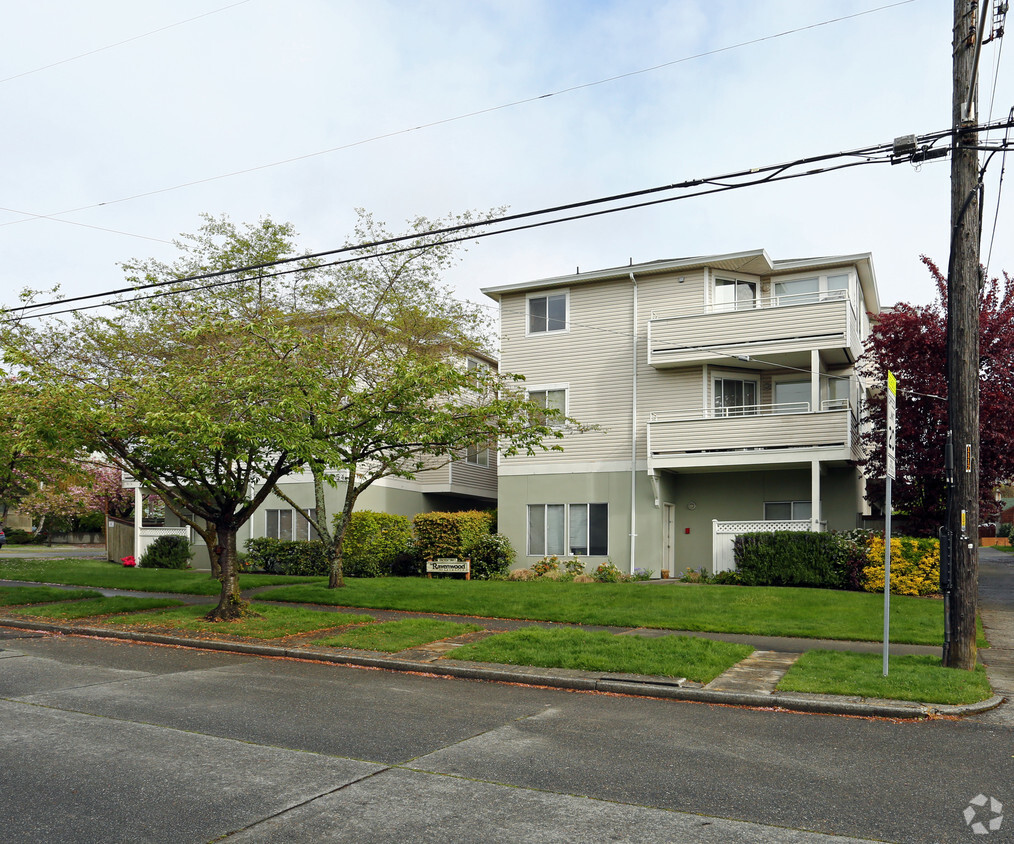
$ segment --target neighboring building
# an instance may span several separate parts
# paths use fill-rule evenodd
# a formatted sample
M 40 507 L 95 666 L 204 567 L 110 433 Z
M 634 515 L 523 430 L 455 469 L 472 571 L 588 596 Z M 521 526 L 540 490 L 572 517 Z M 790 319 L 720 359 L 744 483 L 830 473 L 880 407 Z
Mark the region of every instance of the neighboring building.
M 355 510 L 369 510 L 413 517 L 419 513 L 436 511 L 487 510 L 497 506 L 497 453 L 495 449 L 477 448 L 470 450 L 462 457 L 418 474 L 414 480 L 392 477 L 383 478 L 375 482 L 357 498 Z M 246 540 L 265 536 L 280 539 L 313 539 L 316 535 L 308 521 L 286 501 L 271 493 L 260 509 L 241 527 L 237 537 L 238 549 L 244 552 Z M 139 558 L 149 543 L 165 533 L 188 536 L 193 546 L 195 568 L 210 570 L 208 555 L 200 536 L 167 510 L 164 525 L 148 526 L 136 521 L 133 527 L 133 553 Z M 315 503 L 312 476 L 307 472 L 290 475 L 278 485 L 283 493 L 311 514 Z M 337 485 L 324 489 L 331 520 L 342 511 L 345 489 L 343 472 L 336 475 Z M 495 359 L 480 354 L 468 355 L 467 366 L 497 367 Z M 125 476 L 123 486 L 134 490 L 138 503 L 143 494 L 136 480 Z M 138 504 L 134 513 L 141 513 L 143 508 Z
M 596 429 L 585 433 L 565 432 L 562 451 L 500 459 L 498 527 L 511 538 L 523 567 L 548 554 L 578 555 L 591 567 L 609 558 L 626 572 L 635 567 L 676 572 L 699 567 L 714 571 L 732 568 L 731 544 L 734 534 L 755 529 L 852 529 L 865 509 L 863 480 L 856 466 L 864 389 L 853 368 L 869 330 L 868 314 L 880 312 L 871 254 L 779 261 L 757 251 L 662 261 L 488 288 L 483 291 L 500 304 L 502 370 L 524 375 L 529 395 Z

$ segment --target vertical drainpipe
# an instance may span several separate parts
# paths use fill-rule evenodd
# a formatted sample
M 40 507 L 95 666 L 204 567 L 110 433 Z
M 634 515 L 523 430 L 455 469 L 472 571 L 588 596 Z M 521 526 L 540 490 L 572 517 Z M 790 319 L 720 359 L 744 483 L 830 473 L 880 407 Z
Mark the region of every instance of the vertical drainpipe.
M 637 442 L 637 369 L 638 325 L 637 321 L 638 295 L 637 283 L 634 274 L 630 271 L 629 276 L 633 286 L 632 321 L 632 359 L 631 452 L 630 487 L 630 575 L 634 572 L 636 556 L 636 466 Z

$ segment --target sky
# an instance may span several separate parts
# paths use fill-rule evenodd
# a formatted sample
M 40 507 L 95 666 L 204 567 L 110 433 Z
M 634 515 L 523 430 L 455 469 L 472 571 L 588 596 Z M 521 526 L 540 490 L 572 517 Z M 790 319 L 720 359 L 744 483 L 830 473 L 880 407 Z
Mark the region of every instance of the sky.
M 124 260 L 174 257 L 173 237 L 199 229 L 202 212 L 250 223 L 266 216 L 294 224 L 303 250 L 338 248 L 351 233 L 359 206 L 398 231 L 410 219 L 507 206 L 519 212 L 892 141 L 897 136 L 944 130 L 950 125 L 952 4 L 947 0 L 476 0 L 146 0 L 37 0 L 6 5 L 0 39 L 3 174 L 0 178 L 0 306 L 14 306 L 21 288 L 59 288 L 68 297 L 119 287 Z M 490 305 L 480 288 L 646 261 L 763 248 L 775 259 L 872 252 L 882 304 L 931 302 L 935 291 L 918 257 L 925 253 L 946 268 L 949 224 L 949 163 L 862 167 L 489 238 L 471 244 L 445 279 L 458 296 Z M 982 255 L 992 274 L 1014 267 L 1014 189 L 999 191 L 1000 155 L 986 172 Z M 1014 104 L 1014 84 L 1001 39 L 982 48 L 979 118 L 1004 119 Z

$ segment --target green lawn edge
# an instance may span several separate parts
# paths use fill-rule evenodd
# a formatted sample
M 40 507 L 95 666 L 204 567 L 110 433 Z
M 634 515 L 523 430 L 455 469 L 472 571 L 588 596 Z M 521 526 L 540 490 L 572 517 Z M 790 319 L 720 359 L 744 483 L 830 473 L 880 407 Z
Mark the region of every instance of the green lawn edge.
M 779 691 L 800 692 L 901 700 L 954 705 L 977 703 L 994 696 L 984 668 L 980 663 L 973 672 L 944 668 L 939 657 L 915 655 L 898 655 L 889 657 L 887 678 L 883 676 L 882 655 L 841 651 L 813 650 L 805 653 L 793 664 L 777 686 Z

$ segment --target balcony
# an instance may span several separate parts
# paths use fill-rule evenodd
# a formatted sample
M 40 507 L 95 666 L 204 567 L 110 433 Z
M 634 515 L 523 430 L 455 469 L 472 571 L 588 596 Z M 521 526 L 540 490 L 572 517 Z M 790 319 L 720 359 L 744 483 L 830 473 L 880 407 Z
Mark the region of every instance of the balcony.
M 756 405 L 732 408 L 711 409 L 694 417 L 674 414 L 651 414 L 647 426 L 647 455 L 649 469 L 684 469 L 764 464 L 774 466 L 809 462 L 814 457 L 828 461 L 843 461 L 859 459 L 858 418 L 846 401 L 823 402 L 820 411 L 812 412 L 809 403 Z
M 706 308 L 653 310 L 648 325 L 648 363 L 658 369 L 709 363 L 728 363 L 730 357 L 800 352 L 818 349 L 826 352 L 825 358 L 830 364 L 850 365 L 861 352 L 859 315 L 855 305 L 841 290 L 790 296 L 766 297 L 750 302 L 706 306 Z

